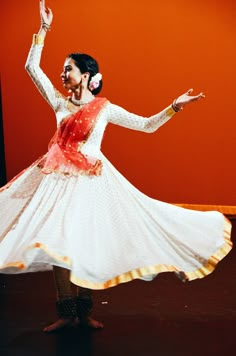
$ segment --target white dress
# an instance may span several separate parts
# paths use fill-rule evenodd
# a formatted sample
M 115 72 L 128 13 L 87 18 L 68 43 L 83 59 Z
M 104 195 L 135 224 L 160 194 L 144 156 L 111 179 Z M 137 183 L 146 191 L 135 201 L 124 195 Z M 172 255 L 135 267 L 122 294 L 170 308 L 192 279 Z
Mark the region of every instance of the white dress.
M 36 161 L 0 190 L 0 273 L 19 273 L 50 270 L 54 264 L 69 269 L 72 283 L 92 289 L 105 289 L 136 278 L 151 280 L 160 272 L 174 271 L 182 280 L 190 280 L 203 277 L 213 271 L 216 265 L 231 249 L 230 233 L 231 223 L 220 213 L 215 211 L 207 212 L 193 211 L 155 200 L 143 194 L 127 181 L 104 156 L 100 149 L 102 138 L 107 124 L 112 123 L 132 129 L 150 133 L 156 130 L 174 115 L 174 111 L 169 107 L 158 114 L 147 119 L 130 113 L 118 106 L 108 103 L 101 111 L 91 134 L 82 148 L 82 153 L 93 156 L 102 161 L 102 172 L 100 176 L 78 175 L 59 173 L 44 174 Z M 63 118 L 71 114 L 67 98 L 57 92 L 40 67 L 40 61 L 43 45 L 37 43 L 32 45 L 27 61 L 26 68 L 41 93 L 55 111 L 58 127 Z

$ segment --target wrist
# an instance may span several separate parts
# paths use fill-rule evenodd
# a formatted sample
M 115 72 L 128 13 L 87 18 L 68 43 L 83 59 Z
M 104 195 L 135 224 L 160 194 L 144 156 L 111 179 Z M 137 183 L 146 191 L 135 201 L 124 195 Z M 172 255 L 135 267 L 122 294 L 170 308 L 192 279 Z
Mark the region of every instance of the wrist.
M 41 21 L 41 29 L 45 31 L 45 32 L 50 31 L 51 31 L 51 25 L 43 21 Z
M 178 112 L 182 110 L 183 108 L 183 106 L 179 106 L 177 103 L 177 99 L 175 99 L 171 105 L 172 109 L 176 112 Z

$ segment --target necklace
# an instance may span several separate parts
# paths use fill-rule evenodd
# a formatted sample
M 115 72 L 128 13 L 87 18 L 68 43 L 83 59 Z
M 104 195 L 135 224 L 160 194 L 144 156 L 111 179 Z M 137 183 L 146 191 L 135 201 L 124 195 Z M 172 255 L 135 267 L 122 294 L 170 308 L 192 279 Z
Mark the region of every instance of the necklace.
M 84 105 L 90 102 L 94 99 L 94 96 L 88 100 L 87 101 L 81 100 L 76 99 L 72 96 L 70 99 L 73 104 L 79 106 Z

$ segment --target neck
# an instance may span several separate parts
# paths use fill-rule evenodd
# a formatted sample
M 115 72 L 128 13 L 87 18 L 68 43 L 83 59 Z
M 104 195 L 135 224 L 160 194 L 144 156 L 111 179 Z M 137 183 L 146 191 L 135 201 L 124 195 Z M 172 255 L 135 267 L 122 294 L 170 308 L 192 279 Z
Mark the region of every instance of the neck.
M 91 92 L 87 93 L 84 93 L 84 95 L 77 95 L 74 93 L 72 94 L 71 101 L 74 105 L 84 105 L 90 102 L 94 99 L 94 97 Z

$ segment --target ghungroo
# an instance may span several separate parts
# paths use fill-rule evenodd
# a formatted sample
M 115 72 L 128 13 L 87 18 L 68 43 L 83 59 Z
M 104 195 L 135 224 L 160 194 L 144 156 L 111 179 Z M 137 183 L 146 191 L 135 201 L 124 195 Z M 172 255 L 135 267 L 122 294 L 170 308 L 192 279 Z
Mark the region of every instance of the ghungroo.
M 56 302 L 56 306 L 57 312 L 59 318 L 68 319 L 72 319 L 76 317 L 77 315 L 77 307 L 74 298 L 68 298 L 59 300 Z
M 93 304 L 93 302 L 92 297 L 88 296 L 84 297 L 79 297 L 79 296 L 75 298 L 76 304 L 77 314 L 78 318 L 82 321 L 87 319 L 90 315 L 92 310 Z

